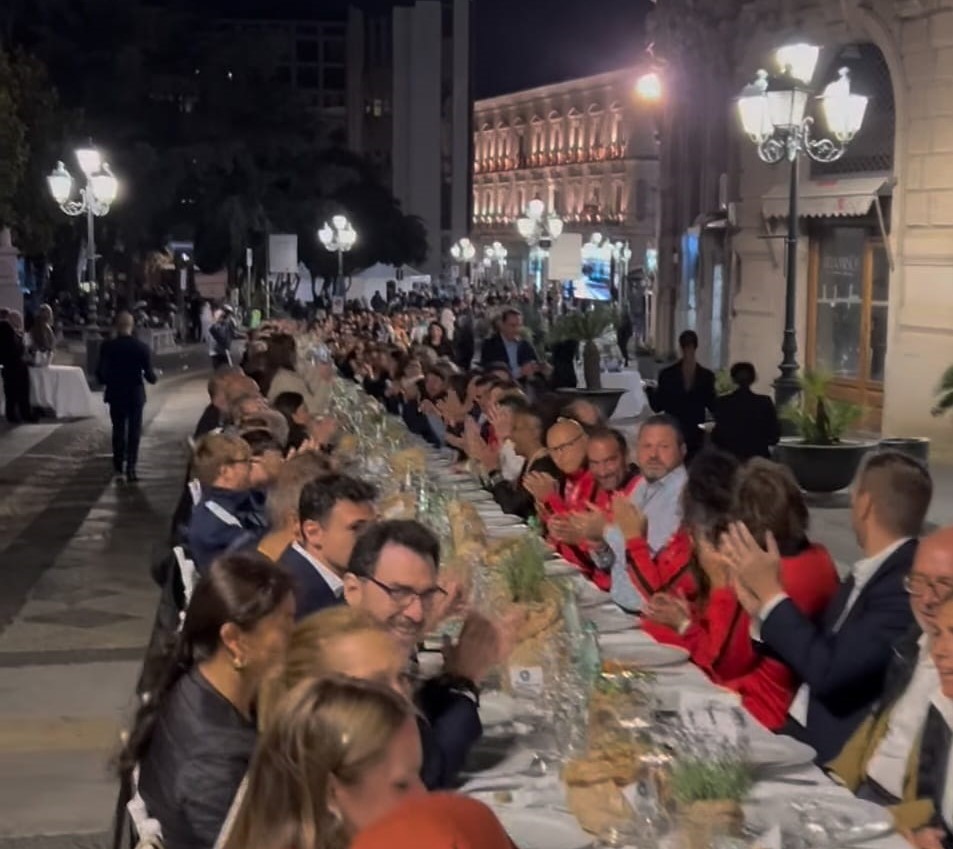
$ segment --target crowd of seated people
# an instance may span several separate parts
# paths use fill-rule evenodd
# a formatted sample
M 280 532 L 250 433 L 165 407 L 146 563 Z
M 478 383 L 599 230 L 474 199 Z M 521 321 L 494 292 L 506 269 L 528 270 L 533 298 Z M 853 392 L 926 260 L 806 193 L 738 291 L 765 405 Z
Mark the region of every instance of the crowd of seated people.
M 335 317 L 318 328 L 328 355 L 298 365 L 292 325 L 258 334 L 254 378 L 227 365 L 213 375 L 172 537 L 200 575 L 165 650 L 149 656 L 141 684 L 141 706 L 120 761 L 129 793 L 159 824 L 166 849 L 231 849 L 398 845 L 402 827 L 420 821 L 419 846 L 449 833 L 457 845 L 510 846 L 487 810 L 436 792 L 453 786 L 482 729 L 477 709 L 483 682 L 509 650 L 511 625 L 469 611 L 439 675 L 422 681 L 416 668 L 418 647 L 444 617 L 462 610 L 461 588 L 441 575 L 439 543 L 426 527 L 414 521 L 379 519 L 374 487 L 341 471 L 334 450 L 336 425 L 327 405 L 332 380 L 354 380 L 418 435 L 465 461 L 505 512 L 534 521 L 547 543 L 658 641 L 682 646 L 711 681 L 736 692 L 753 719 L 772 731 L 793 735 L 814 747 L 818 764 L 859 796 L 890 808 L 900 829 L 920 849 L 953 845 L 953 784 L 948 783 L 953 745 L 953 528 L 920 540 L 933 489 L 928 470 L 907 455 L 884 450 L 867 456 L 850 491 L 851 517 L 861 555 L 842 580 L 823 542 L 810 536 L 808 505 L 789 472 L 756 450 L 700 448 L 691 463 L 679 421 L 662 411 L 647 418 L 632 437 L 612 428 L 591 405 L 546 392 L 546 367 L 512 335 L 517 320 L 508 312 L 483 367 L 462 369 L 449 358 L 436 328 L 417 343 L 402 337 L 400 318 Z M 473 831 L 477 822 L 487 829 L 485 843 Z

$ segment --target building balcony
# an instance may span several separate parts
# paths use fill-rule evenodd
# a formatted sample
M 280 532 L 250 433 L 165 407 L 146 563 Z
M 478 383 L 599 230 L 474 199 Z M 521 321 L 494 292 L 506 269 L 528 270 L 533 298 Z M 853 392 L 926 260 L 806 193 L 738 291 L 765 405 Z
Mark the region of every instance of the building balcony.
M 581 164 L 624 159 L 626 154 L 626 144 L 621 142 L 607 145 L 597 145 L 589 147 L 578 147 L 569 150 L 549 151 L 541 151 L 527 155 L 484 158 L 474 163 L 474 174 L 497 173 L 527 169 L 572 164 Z

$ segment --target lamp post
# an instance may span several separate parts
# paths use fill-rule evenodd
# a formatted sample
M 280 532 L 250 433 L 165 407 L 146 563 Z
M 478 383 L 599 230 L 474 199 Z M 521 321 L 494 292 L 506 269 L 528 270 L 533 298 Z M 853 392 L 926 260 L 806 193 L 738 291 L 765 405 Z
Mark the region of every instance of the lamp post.
M 785 314 L 780 375 L 774 384 L 776 405 L 781 408 L 799 393 L 796 331 L 795 327 L 798 221 L 799 162 L 803 154 L 820 163 L 831 163 L 844 155 L 847 146 L 862 126 L 868 98 L 850 92 L 849 71 L 841 67 L 837 80 L 829 84 L 818 97 L 825 122 L 832 138 L 814 138 L 814 118 L 805 114 L 812 91 L 810 87 L 820 52 L 818 47 L 807 44 L 794 44 L 777 49 L 775 58 L 782 75 L 777 84 L 770 87 L 767 72 L 759 69 L 754 82 L 744 88 L 738 99 L 739 116 L 745 133 L 756 145 L 759 158 L 770 165 L 786 160 L 789 164 L 789 202 L 786 244 Z
M 318 232 L 318 237 L 323 246 L 329 251 L 337 253 L 338 264 L 337 277 L 333 293 L 337 296 L 344 296 L 344 290 L 343 280 L 344 274 L 344 266 L 343 261 L 344 253 L 350 251 L 357 241 L 357 233 L 344 215 L 334 215 L 330 225 L 326 222 Z
M 96 147 L 78 148 L 75 155 L 86 181 L 78 190 L 78 200 L 72 199 L 74 180 L 62 161 L 57 162 L 57 166 L 47 178 L 49 189 L 60 210 L 72 217 L 85 214 L 87 221 L 87 284 L 90 292 L 92 312 L 89 323 L 98 326 L 98 288 L 96 280 L 96 259 L 94 219 L 107 214 L 118 193 L 118 181 Z
M 502 277 L 505 271 L 508 252 L 506 248 L 498 241 L 494 241 L 492 244 L 484 247 L 483 266 L 487 273 L 492 269 L 494 265 L 498 265 L 500 276 Z
M 472 271 L 471 268 L 471 263 L 476 254 L 476 247 L 467 237 L 463 237 L 450 247 L 450 253 L 455 262 L 464 263 L 466 267 L 466 276 L 469 285 Z
M 563 232 L 564 224 L 563 220 L 553 211 L 546 215 L 545 204 L 538 198 L 534 198 L 528 205 L 524 216 L 518 219 L 516 223 L 519 234 L 527 243 L 530 249 L 530 258 L 537 260 L 537 274 L 536 291 L 538 296 L 541 290 L 544 278 L 543 273 L 543 261 L 548 258 L 549 249 L 554 241 L 558 239 Z

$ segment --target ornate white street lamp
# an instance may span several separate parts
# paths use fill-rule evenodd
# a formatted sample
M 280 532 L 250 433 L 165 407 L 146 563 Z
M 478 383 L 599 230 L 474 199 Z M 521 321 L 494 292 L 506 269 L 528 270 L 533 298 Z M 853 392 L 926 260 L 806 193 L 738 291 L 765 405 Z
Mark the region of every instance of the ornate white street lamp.
M 537 268 L 537 276 L 536 289 L 537 293 L 541 291 L 544 278 L 542 266 L 554 241 L 558 239 L 563 232 L 564 224 L 563 220 L 554 212 L 546 214 L 545 205 L 542 200 L 535 198 L 528 204 L 525 215 L 517 220 L 517 229 L 520 235 L 527 243 L 530 249 L 530 260 L 536 260 Z
M 334 295 L 343 296 L 344 292 L 343 280 L 344 274 L 343 255 L 354 247 L 357 240 L 357 233 L 344 215 L 334 215 L 330 225 L 326 222 L 318 232 L 318 237 L 323 246 L 330 252 L 336 252 L 338 261 L 338 273 L 334 291 Z
M 863 124 L 868 98 L 851 92 L 848 69 L 841 67 L 838 79 L 828 85 L 818 97 L 827 128 L 833 138 L 815 138 L 814 119 L 806 113 L 809 100 L 813 93 L 810 85 L 815 72 L 820 50 L 817 46 L 802 43 L 785 46 L 776 51 L 775 58 L 782 76 L 776 85 L 770 85 L 766 70 L 758 71 L 754 82 L 744 88 L 737 101 L 740 120 L 745 133 L 757 147 L 759 159 L 772 165 L 787 159 L 790 167 L 786 270 L 785 317 L 780 376 L 774 384 L 776 404 L 780 407 L 788 403 L 799 392 L 796 332 L 795 328 L 798 218 L 799 164 L 802 154 L 822 164 L 838 160 Z
M 468 282 L 472 282 L 470 279 L 472 275 L 471 263 L 476 255 L 476 247 L 467 237 L 463 237 L 450 247 L 450 253 L 455 262 L 465 264 L 466 268 L 466 275 Z
M 75 156 L 85 177 L 85 185 L 78 188 L 78 199 L 73 199 L 74 179 L 61 160 L 46 179 L 52 196 L 62 211 L 72 217 L 87 215 L 87 279 L 92 305 L 91 325 L 98 325 L 98 289 L 96 278 L 95 218 L 105 216 L 118 195 L 118 181 L 95 147 L 76 149 Z

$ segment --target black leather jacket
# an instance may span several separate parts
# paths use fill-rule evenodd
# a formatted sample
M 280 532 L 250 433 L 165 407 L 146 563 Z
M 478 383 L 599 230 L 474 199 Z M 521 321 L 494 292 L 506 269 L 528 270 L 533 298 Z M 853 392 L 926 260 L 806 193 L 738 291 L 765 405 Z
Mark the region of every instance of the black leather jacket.
M 248 768 L 256 740 L 255 725 L 240 714 L 233 705 L 213 688 L 197 670 L 193 669 L 177 682 L 162 705 L 147 753 L 140 765 L 139 790 L 150 816 L 160 821 L 166 849 L 212 849 L 234 797 Z

